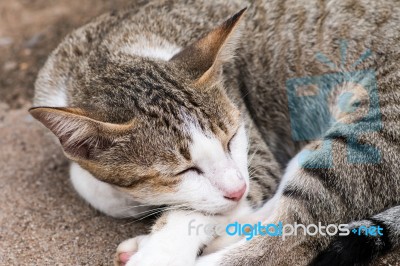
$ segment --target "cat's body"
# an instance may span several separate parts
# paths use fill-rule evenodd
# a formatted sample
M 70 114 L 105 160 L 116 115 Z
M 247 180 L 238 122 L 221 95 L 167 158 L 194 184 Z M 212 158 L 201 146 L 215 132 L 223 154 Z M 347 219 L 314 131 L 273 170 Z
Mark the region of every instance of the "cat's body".
M 52 55 L 40 74 L 36 83 L 35 106 L 74 107 L 80 110 L 37 111 L 34 115 L 58 135 L 68 156 L 80 164 L 74 163 L 71 174 L 74 185 L 83 197 L 99 209 L 113 216 L 132 216 L 144 211 L 127 208 L 135 204 L 164 205 L 182 205 L 200 211 L 187 218 L 180 210 L 161 219 L 129 264 L 136 265 L 172 260 L 183 266 L 194 262 L 198 249 L 213 241 L 208 235 L 201 235 L 195 240 L 187 237 L 187 224 L 194 217 L 198 223 L 225 222 L 248 214 L 251 206 L 258 207 L 275 192 L 281 174 L 289 161 L 307 143 L 293 141 L 286 82 L 293 78 L 321 76 L 334 72 L 349 72 L 354 70 L 373 69 L 377 83 L 380 110 L 367 122 L 371 124 L 382 123 L 382 130 L 363 133 L 332 125 L 335 134 L 323 133 L 321 138 L 332 141 L 333 166 L 326 169 L 303 169 L 298 164 L 298 158 L 294 159 L 285 175 L 285 181 L 278 194 L 249 220 L 254 221 L 267 218 L 267 222 L 315 224 L 345 223 L 368 218 L 398 204 L 400 197 L 399 171 L 400 117 L 400 4 L 389 1 L 287 1 L 271 0 L 248 3 L 239 1 L 203 3 L 189 1 L 182 3 L 163 2 L 150 4 L 138 12 L 128 11 L 102 16 L 68 36 Z M 305 237 L 301 235 L 281 242 L 278 238 L 258 237 L 249 242 L 240 242 L 225 250 L 201 259 L 198 265 L 305 265 L 327 247 L 331 237 Z M 158 175 L 173 170 L 162 164 L 163 160 L 179 166 L 179 162 L 167 153 L 161 153 L 162 149 L 179 150 L 182 158 L 212 158 L 203 165 L 218 161 L 222 164 L 213 170 L 223 181 L 209 178 L 212 185 L 202 183 L 193 177 L 190 186 Z M 228 32 L 221 40 L 206 42 L 212 54 L 211 64 L 198 56 L 198 50 L 185 48 L 211 30 L 219 23 L 245 6 L 249 7 L 237 27 L 237 17 L 221 31 Z M 353 135 L 380 150 L 380 160 L 376 163 L 361 164 L 347 163 L 345 138 Z M 89 123 L 100 136 L 93 146 L 87 136 L 82 141 L 69 130 L 62 135 L 59 116 L 76 126 L 75 130 Z M 347 60 L 342 67 L 334 69 L 316 59 L 317 53 L 324 53 L 339 67 L 341 51 L 340 40 L 347 40 Z M 218 75 L 205 70 L 219 67 L 218 61 L 223 62 L 222 86 L 241 113 L 241 118 L 237 118 L 237 111 L 219 90 L 212 90 L 221 83 L 212 79 Z M 227 159 L 215 144 L 217 140 L 226 145 L 237 134 L 233 158 Z M 250 191 L 241 191 L 248 185 L 247 158 L 242 157 L 247 145 L 242 120 L 249 136 Z M 338 91 L 357 91 L 350 74 L 348 82 L 339 84 Z M 126 130 L 136 124 L 136 119 L 143 123 L 134 138 L 125 136 Z M 317 153 L 315 157 L 306 158 L 304 164 L 329 160 L 327 153 Z M 353 69 L 349 67 L 368 48 L 373 53 Z M 309 116 L 310 129 L 326 127 L 306 112 L 298 116 Z M 137 242 L 124 244 L 119 252 L 135 250 Z M 226 43 L 236 43 L 237 51 L 224 54 Z M 204 209 L 200 203 L 203 196 L 207 197 L 214 209 Z M 216 186 L 232 201 L 221 203 Z M 326 107 L 323 102 L 308 108 L 314 113 Z M 234 200 L 248 194 L 248 202 L 242 199 L 233 211 Z M 166 251 L 159 254 L 160 260 L 149 252 L 167 247 Z M 201 211 L 226 214 L 213 217 L 203 215 Z M 360 93 L 360 109 L 365 108 L 365 95 Z M 353 119 L 350 113 L 338 118 L 345 122 Z M 181 234 L 182 242 L 171 244 L 177 234 Z M 210 132 L 210 140 L 199 134 L 201 130 Z M 231 181 L 223 174 L 230 171 L 236 176 Z M 179 191 L 183 196 L 179 199 L 167 196 Z M 125 155 L 102 154 L 110 149 Z M 320 142 L 311 142 L 307 148 L 314 149 Z M 239 37 L 231 37 L 237 28 L 241 28 Z M 100 168 L 93 160 L 106 161 Z M 93 176 L 112 185 L 95 181 Z M 99 125 L 91 120 L 111 123 Z M 190 85 L 190 79 L 196 79 L 195 86 Z M 71 136 L 78 140 L 70 145 Z M 114 186 L 124 187 L 122 192 Z M 208 89 L 198 89 L 205 84 Z M 201 43 L 194 48 L 202 49 Z M 229 53 L 237 55 L 231 59 Z

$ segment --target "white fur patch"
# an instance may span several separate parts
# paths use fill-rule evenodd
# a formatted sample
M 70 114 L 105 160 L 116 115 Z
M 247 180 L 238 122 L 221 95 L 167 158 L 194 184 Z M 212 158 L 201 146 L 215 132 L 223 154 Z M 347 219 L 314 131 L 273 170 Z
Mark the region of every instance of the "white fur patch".
M 126 194 L 119 191 L 110 185 L 95 178 L 87 171 L 82 168 L 76 163 L 71 163 L 70 174 L 72 183 L 76 191 L 88 202 L 95 208 L 111 216 L 123 218 L 124 217 L 135 217 L 140 216 L 141 213 L 150 209 L 150 207 L 142 206 L 136 206 L 139 204 L 131 199 Z
M 138 56 L 159 59 L 166 61 L 170 60 L 173 56 L 181 50 L 180 47 L 165 40 L 155 35 L 148 36 L 143 36 L 138 38 L 136 42 L 133 43 L 129 43 L 122 48 L 122 52 L 125 53 Z
M 67 107 L 67 96 L 66 91 L 67 89 L 65 83 L 66 79 L 65 75 L 61 77 L 53 72 L 55 68 L 54 63 L 54 59 L 50 58 L 40 72 L 37 80 L 35 84 L 35 99 L 34 106 L 61 107 Z
M 205 215 L 193 212 L 177 211 L 173 211 L 168 213 L 166 220 L 166 224 L 160 229 L 149 235 L 145 244 L 139 243 L 139 247 L 138 252 L 131 257 L 126 265 L 128 266 L 145 265 L 168 265 L 181 266 L 194 265 L 198 250 L 202 246 L 208 243 L 212 240 L 213 236 L 208 234 L 203 230 L 196 231 L 195 229 L 189 231 L 189 226 L 192 222 L 195 225 L 200 225 L 215 224 L 215 219 L 211 216 L 205 216 Z M 124 246 L 123 248 L 128 251 L 137 244 L 134 241 L 132 246 Z
M 47 99 L 49 99 L 49 100 L 45 106 L 58 107 L 62 107 L 66 106 L 67 102 L 67 97 L 64 88 L 58 88 L 58 89 L 53 91 L 53 95 Z

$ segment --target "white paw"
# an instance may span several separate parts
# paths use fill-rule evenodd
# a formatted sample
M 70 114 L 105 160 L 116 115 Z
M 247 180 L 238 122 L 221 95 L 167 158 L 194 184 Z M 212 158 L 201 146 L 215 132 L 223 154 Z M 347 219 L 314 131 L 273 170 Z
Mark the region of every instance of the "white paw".
M 138 249 L 136 253 L 131 256 L 125 266 L 193 266 L 195 263 L 195 256 L 192 256 L 181 250 L 174 248 L 174 240 L 168 240 L 168 241 L 150 237 L 144 242 L 146 243 L 141 242 Z
M 124 266 L 133 255 L 138 252 L 139 248 L 148 240 L 149 236 L 147 235 L 141 235 L 134 238 L 131 238 L 124 241 L 118 245 L 114 261 L 114 265 L 119 266 Z

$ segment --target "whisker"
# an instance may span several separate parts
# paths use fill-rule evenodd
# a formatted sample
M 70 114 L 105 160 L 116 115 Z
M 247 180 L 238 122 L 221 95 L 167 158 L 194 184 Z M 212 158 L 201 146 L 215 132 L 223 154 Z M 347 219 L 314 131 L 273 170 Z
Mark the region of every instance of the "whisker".
M 252 161 L 257 152 L 258 152 L 259 148 L 257 148 L 253 153 L 249 159 L 248 162 L 249 166 Z
M 162 212 L 171 210 L 178 209 L 186 205 L 184 204 L 179 204 L 181 205 L 168 206 L 162 207 L 155 209 L 153 209 L 149 211 L 150 213 L 142 217 L 140 217 L 131 222 L 126 223 L 128 224 L 131 224 L 137 222 L 154 215 Z
M 150 206 L 156 207 L 161 205 L 142 204 L 140 205 L 138 205 L 126 206 L 119 209 L 123 211 L 125 210 L 129 210 L 142 207 L 152 207 Z
M 144 211 L 134 214 L 136 216 L 140 216 L 144 214 L 159 210 L 160 209 L 166 208 L 164 207 L 158 207 L 160 208 L 156 208 Z M 133 216 L 131 215 L 127 215 L 124 217 L 122 218 L 128 218 Z

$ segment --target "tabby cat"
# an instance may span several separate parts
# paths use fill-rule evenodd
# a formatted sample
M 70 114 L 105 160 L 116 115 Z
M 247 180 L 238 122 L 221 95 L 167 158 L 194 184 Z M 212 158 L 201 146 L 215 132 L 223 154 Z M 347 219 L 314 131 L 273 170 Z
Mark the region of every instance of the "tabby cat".
M 400 197 L 399 161 L 400 153 L 400 2 L 364 0 L 324 0 L 188 1 L 153 1 L 138 11 L 127 10 L 103 15 L 67 36 L 49 58 L 36 80 L 34 106 L 29 112 L 57 136 L 67 157 L 71 160 L 71 180 L 78 193 L 96 208 L 115 217 L 138 216 L 158 206 L 168 206 L 153 227 L 151 233 L 127 240 L 118 247 L 115 263 L 120 265 L 331 265 L 365 263 L 399 245 Z M 282 239 L 278 237 L 256 236 L 250 241 L 225 235 L 220 237 L 200 230 L 195 234 L 188 233 L 188 225 L 227 224 L 235 221 L 252 223 L 317 224 L 327 225 L 349 223 L 348 229 L 379 224 L 383 229 L 383 236 L 308 236 L 300 234 Z M 333 88 L 327 100 L 312 101 L 313 96 L 322 94 L 328 88 Z M 291 87 L 317 79 L 317 86 L 301 86 L 292 94 Z M 367 161 L 354 161 L 352 155 L 360 151 Z

